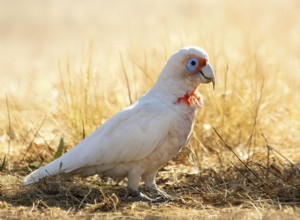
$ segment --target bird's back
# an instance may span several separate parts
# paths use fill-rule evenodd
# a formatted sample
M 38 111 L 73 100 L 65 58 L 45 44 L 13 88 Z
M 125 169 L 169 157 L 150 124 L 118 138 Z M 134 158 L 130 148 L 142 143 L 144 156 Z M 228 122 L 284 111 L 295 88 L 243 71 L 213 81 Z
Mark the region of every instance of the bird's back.
M 91 167 L 98 166 L 97 172 L 104 171 L 110 169 L 114 166 L 120 163 L 126 163 L 140 160 L 150 155 L 154 150 L 168 134 L 172 123 L 176 120 L 176 112 L 171 109 L 168 105 L 150 94 L 146 94 L 142 98 L 132 105 L 126 108 L 111 118 L 85 139 L 59 158 L 53 161 L 47 165 L 33 172 L 24 179 L 23 185 L 27 185 L 34 183 L 47 176 L 52 176 L 61 173 L 80 173 Z

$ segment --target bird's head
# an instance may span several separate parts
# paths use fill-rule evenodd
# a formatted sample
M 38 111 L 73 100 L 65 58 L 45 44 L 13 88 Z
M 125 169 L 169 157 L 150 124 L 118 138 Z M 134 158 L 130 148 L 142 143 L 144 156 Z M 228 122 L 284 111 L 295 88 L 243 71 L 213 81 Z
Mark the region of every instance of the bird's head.
M 215 79 L 214 72 L 209 62 L 209 57 L 206 51 L 199 47 L 189 46 L 181 49 L 174 53 L 168 60 L 163 70 L 159 80 L 163 83 L 164 86 L 168 87 L 168 90 L 172 90 L 172 93 L 180 97 L 186 97 L 194 94 L 195 91 L 201 83 L 208 83 L 212 82 L 214 89 L 215 85 Z
M 164 71 L 168 76 L 178 81 L 190 81 L 193 85 L 197 86 L 201 83 L 208 83 L 212 82 L 214 88 L 215 84 L 215 79 L 214 72 L 209 62 L 209 57 L 206 51 L 200 47 L 192 46 L 188 46 L 190 47 L 185 47 L 179 50 L 172 55 L 167 62 L 165 67 L 167 71 Z

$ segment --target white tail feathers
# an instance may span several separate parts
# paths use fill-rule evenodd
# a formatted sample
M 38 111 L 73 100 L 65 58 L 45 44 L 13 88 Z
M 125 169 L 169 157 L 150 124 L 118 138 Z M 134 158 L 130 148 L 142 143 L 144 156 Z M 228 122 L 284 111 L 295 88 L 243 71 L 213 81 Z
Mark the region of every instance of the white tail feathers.
M 56 160 L 47 165 L 38 169 L 27 176 L 25 178 L 23 181 L 22 185 L 25 186 L 36 183 L 43 179 L 44 178 L 49 176 L 53 176 L 58 174 L 62 172 L 62 165 L 63 165 L 61 161 Z

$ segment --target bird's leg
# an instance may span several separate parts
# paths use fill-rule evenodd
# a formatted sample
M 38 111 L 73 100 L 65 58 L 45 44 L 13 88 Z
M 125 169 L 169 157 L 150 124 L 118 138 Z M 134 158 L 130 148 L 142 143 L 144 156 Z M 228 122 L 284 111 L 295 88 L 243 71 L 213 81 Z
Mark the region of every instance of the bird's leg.
M 153 202 L 154 200 L 149 197 L 141 192 L 140 192 L 138 188 L 139 180 L 141 175 L 139 173 L 131 171 L 128 175 L 128 191 L 129 195 L 133 198 L 125 198 L 124 201 L 129 202 L 135 202 L 140 201 Z
M 171 200 L 171 196 L 169 196 L 166 192 L 162 190 L 157 187 L 155 179 L 158 171 L 159 170 L 152 172 L 142 176 L 143 179 L 145 183 L 146 188 L 151 192 L 155 194 L 157 195 L 155 196 L 161 196 L 166 200 Z

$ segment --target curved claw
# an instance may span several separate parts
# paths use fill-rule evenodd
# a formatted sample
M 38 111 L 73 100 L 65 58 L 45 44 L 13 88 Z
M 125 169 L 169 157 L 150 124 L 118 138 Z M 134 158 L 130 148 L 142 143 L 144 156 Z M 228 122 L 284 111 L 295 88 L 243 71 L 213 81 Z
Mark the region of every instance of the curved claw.
M 148 190 L 152 193 L 156 194 L 156 197 L 159 197 L 158 200 L 159 198 L 165 200 L 163 201 L 168 201 L 172 200 L 172 198 L 169 194 L 162 190 L 157 187 L 153 186 L 155 187 L 147 187 Z

